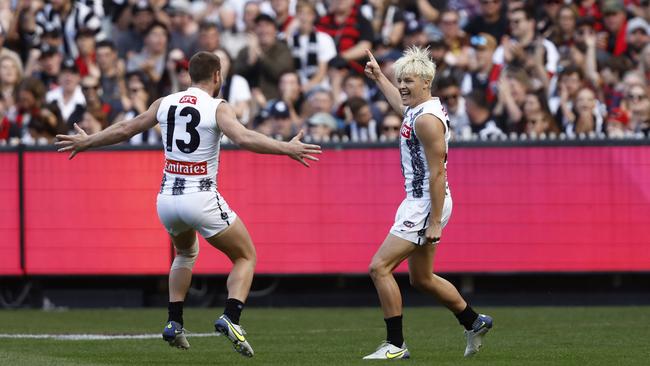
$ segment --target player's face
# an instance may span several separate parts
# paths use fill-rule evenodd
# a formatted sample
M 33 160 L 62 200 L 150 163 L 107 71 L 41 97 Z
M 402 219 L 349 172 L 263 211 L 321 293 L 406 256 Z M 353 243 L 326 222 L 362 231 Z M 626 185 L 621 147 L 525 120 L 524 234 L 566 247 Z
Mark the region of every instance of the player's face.
M 430 97 L 430 90 L 429 83 L 422 79 L 421 77 L 409 74 L 407 74 L 397 78 L 398 87 L 403 105 L 408 106 L 416 106 Z

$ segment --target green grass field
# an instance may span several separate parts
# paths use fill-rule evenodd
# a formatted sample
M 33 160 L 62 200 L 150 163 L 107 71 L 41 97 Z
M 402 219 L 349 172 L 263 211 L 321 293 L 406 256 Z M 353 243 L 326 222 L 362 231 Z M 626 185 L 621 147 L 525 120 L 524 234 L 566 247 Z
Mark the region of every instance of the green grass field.
M 249 308 L 243 314 L 242 323 L 249 333 L 248 338 L 256 353 L 255 358 L 247 359 L 234 352 L 223 337 L 188 337 L 192 347 L 188 352 L 172 349 L 160 339 L 116 340 L 0 339 L 0 365 L 310 365 L 363 365 L 385 361 L 360 361 L 362 356 L 374 350 L 385 335 L 380 309 L 349 308 L 307 309 L 303 308 L 275 309 Z M 398 362 L 419 365 L 650 365 L 650 307 L 554 307 L 480 308 L 495 317 L 495 326 L 486 338 L 482 351 L 473 359 L 463 359 L 464 341 L 461 329 L 452 315 L 439 307 L 431 308 L 407 308 L 405 312 L 405 337 L 413 358 Z M 0 311 L 1 334 L 146 334 L 159 333 L 166 318 L 166 309 L 144 309 L 140 310 L 81 310 L 46 312 L 33 310 Z M 216 310 L 188 308 L 185 312 L 185 327 L 196 333 L 211 332 Z

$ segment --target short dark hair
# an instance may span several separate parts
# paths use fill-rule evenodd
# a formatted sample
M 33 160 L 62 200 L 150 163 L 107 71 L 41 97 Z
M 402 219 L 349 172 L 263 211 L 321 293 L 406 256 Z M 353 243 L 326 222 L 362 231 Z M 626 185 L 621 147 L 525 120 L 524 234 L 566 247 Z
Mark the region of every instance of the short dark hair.
M 114 42 L 115 41 L 109 40 L 111 39 L 107 39 L 105 40 L 104 40 L 97 42 L 95 48 L 98 49 L 102 47 L 107 47 L 114 51 L 118 50 Z
M 346 105 L 350 108 L 350 110 L 354 116 L 355 115 L 365 106 L 369 105 L 367 101 L 362 98 L 358 97 L 352 97 L 346 101 Z
M 219 57 L 212 53 L 204 51 L 201 51 L 192 56 L 189 63 L 189 71 L 190 77 L 193 83 L 209 80 L 215 72 L 221 70 L 220 61 Z
M 482 90 L 478 89 L 473 89 L 469 94 L 465 95 L 465 99 L 472 102 L 478 107 L 485 110 L 490 110 L 491 106 L 486 97 L 486 93 Z

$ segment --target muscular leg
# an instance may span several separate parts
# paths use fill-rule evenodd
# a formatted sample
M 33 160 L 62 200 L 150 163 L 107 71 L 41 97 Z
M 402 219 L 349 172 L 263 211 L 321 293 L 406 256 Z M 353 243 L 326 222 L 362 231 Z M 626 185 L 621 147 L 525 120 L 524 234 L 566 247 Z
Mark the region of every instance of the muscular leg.
M 253 277 L 256 260 L 256 252 L 249 234 L 245 226 L 239 217 L 235 222 L 223 231 L 211 237 L 206 239 L 212 246 L 226 254 L 233 264 L 233 266 L 227 280 L 228 298 L 232 299 L 236 299 L 244 303 L 249 293 Z
M 192 274 L 192 270 L 185 267 L 171 267 L 169 278 L 169 294 L 170 302 L 184 301 L 186 295 L 191 284 Z M 196 243 L 197 239 L 196 234 L 194 230 L 189 230 L 174 236 L 170 235 L 173 244 L 177 251 L 178 250 L 185 251 L 190 249 Z
M 433 295 L 439 302 L 445 306 L 455 314 L 459 313 L 467 307 L 467 304 L 458 291 L 450 282 L 443 278 L 432 273 L 432 267 L 436 246 L 431 244 L 427 244 L 422 246 L 418 246 L 409 258 L 409 277 L 411 285 L 423 292 Z
M 396 267 L 414 251 L 416 247 L 413 243 L 389 234 L 373 257 L 369 268 L 369 272 L 377 291 L 385 318 L 389 318 L 402 315 L 402 300 L 400 291 L 392 273 Z

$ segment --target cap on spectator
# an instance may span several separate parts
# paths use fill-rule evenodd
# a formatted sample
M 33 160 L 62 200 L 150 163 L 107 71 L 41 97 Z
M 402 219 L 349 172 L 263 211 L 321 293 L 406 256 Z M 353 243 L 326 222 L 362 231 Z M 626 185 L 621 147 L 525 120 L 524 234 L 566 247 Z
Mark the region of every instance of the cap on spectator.
M 172 14 L 191 14 L 191 5 L 188 0 L 172 0 L 170 1 L 169 12 Z
M 272 118 L 289 118 L 290 116 L 289 109 L 287 105 L 284 101 L 280 100 L 277 101 L 273 102 L 272 103 L 268 109 L 268 116 Z
M 62 72 L 67 71 L 72 73 L 79 74 L 79 71 L 76 64 L 74 60 L 69 58 L 67 58 L 62 61 L 60 71 Z
M 310 117 L 307 121 L 309 125 L 313 126 L 322 125 L 330 128 L 334 130 L 337 126 L 337 123 L 335 119 L 331 114 L 324 112 L 319 112 Z
M 605 0 L 603 3 L 602 9 L 602 13 L 605 14 L 610 14 L 620 12 L 625 12 L 625 6 L 623 1 L 621 0 Z
M 471 45 L 476 48 L 482 49 L 486 48 L 491 50 L 495 50 L 497 46 L 496 40 L 492 35 L 485 33 L 480 33 L 471 37 L 470 40 Z
M 58 48 L 49 44 L 45 43 L 40 47 L 41 54 L 40 58 L 43 58 L 51 56 L 56 54 L 60 52 L 59 51 Z
M 275 20 L 269 15 L 265 13 L 261 13 L 255 17 L 254 22 L 255 24 L 259 24 L 261 22 L 265 21 L 275 25 Z
M 644 19 L 640 17 L 636 17 L 628 21 L 627 26 L 627 33 L 628 35 L 632 33 L 637 30 L 643 30 L 648 36 L 650 33 L 650 26 L 649 26 L 647 21 Z
M 412 19 L 406 22 L 405 32 L 405 35 L 410 35 L 423 31 L 423 27 L 417 19 Z
M 621 108 L 613 108 L 609 113 L 607 117 L 607 122 L 616 122 L 620 123 L 624 125 L 627 125 L 630 119 L 628 113 L 624 110 Z

